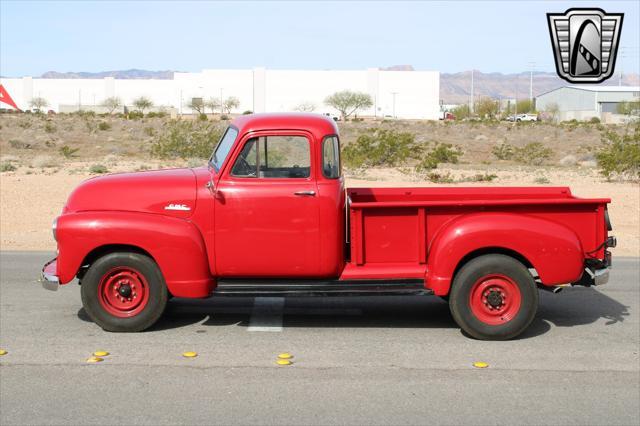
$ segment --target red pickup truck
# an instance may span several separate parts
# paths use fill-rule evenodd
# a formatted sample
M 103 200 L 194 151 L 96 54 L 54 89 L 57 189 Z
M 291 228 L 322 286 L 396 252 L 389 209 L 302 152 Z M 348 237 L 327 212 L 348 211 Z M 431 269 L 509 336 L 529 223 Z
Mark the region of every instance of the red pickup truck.
M 563 284 L 594 285 L 607 283 L 611 257 L 608 247 L 615 247 L 607 212 L 608 199 L 580 199 L 566 187 L 416 188 L 345 188 L 340 161 L 340 144 L 336 122 L 324 116 L 309 114 L 257 114 L 237 117 L 225 131 L 206 167 L 126 173 L 88 179 L 74 190 L 52 228 L 59 255 L 43 268 L 43 285 L 51 290 L 78 277 L 84 310 L 100 326 L 107 331 L 142 331 L 158 321 L 170 297 L 203 298 L 218 295 L 437 295 L 448 301 L 454 320 L 471 336 L 480 339 L 511 339 L 525 330 L 533 319 L 538 305 L 538 289 L 557 291 Z

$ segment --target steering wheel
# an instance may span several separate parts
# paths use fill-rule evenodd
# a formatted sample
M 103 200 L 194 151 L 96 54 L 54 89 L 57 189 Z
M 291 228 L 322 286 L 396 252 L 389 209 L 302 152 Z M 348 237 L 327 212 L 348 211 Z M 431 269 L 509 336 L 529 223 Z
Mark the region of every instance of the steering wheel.
M 236 165 L 237 168 L 238 166 L 238 173 L 242 175 L 255 176 L 255 168 L 250 165 L 246 160 L 245 158 L 240 156 Z

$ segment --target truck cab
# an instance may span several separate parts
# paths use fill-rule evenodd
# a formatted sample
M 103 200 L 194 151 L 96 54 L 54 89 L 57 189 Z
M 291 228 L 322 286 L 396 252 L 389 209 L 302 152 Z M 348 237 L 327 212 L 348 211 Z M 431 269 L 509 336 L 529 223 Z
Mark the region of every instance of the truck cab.
M 448 300 L 453 318 L 470 336 L 481 339 L 510 339 L 525 331 L 538 309 L 538 289 L 555 292 L 570 285 L 598 285 L 607 283 L 615 237 L 607 235 L 611 229 L 606 198 L 583 199 L 573 196 L 567 187 L 346 188 L 340 160 L 340 136 L 334 119 L 314 114 L 253 114 L 236 118 L 225 131 L 205 166 L 196 168 L 124 173 L 89 179 L 73 191 L 53 227 L 59 255 L 43 267 L 43 286 L 54 290 L 78 277 L 84 309 L 97 324 L 108 331 L 141 331 L 153 325 L 161 316 L 169 297 L 198 298 L 225 296 L 297 295 L 312 296 L 341 295 L 436 295 Z

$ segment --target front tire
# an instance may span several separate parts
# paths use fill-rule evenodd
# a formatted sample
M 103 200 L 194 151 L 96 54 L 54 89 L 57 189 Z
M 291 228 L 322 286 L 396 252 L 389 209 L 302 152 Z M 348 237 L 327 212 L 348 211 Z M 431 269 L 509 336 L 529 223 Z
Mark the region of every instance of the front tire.
M 497 254 L 479 256 L 470 261 L 461 268 L 455 276 L 450 294 L 450 309 L 455 322 L 470 336 L 482 340 L 508 340 L 521 334 L 531 323 L 536 313 L 538 305 L 538 292 L 533 278 L 526 267 L 520 262 L 509 256 Z
M 168 298 L 168 292 L 162 275 L 156 263 L 149 257 L 138 253 L 119 252 L 106 255 L 98 259 L 91 265 L 82 279 L 81 294 L 84 309 L 92 320 L 106 331 L 121 332 L 136 332 L 145 330 L 154 324 L 162 315 L 166 306 Z

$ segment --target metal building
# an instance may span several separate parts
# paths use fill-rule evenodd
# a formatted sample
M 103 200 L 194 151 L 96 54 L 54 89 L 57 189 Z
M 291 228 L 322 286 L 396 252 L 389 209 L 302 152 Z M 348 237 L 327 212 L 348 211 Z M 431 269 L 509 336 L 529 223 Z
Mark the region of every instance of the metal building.
M 640 86 L 611 86 L 589 85 L 573 85 L 561 87 L 537 96 L 536 101 L 536 110 L 541 111 L 549 111 L 557 105 L 558 113 L 558 119 L 562 121 L 574 119 L 585 120 L 596 117 L 606 122 L 615 120 L 619 103 L 624 102 L 640 101 Z

